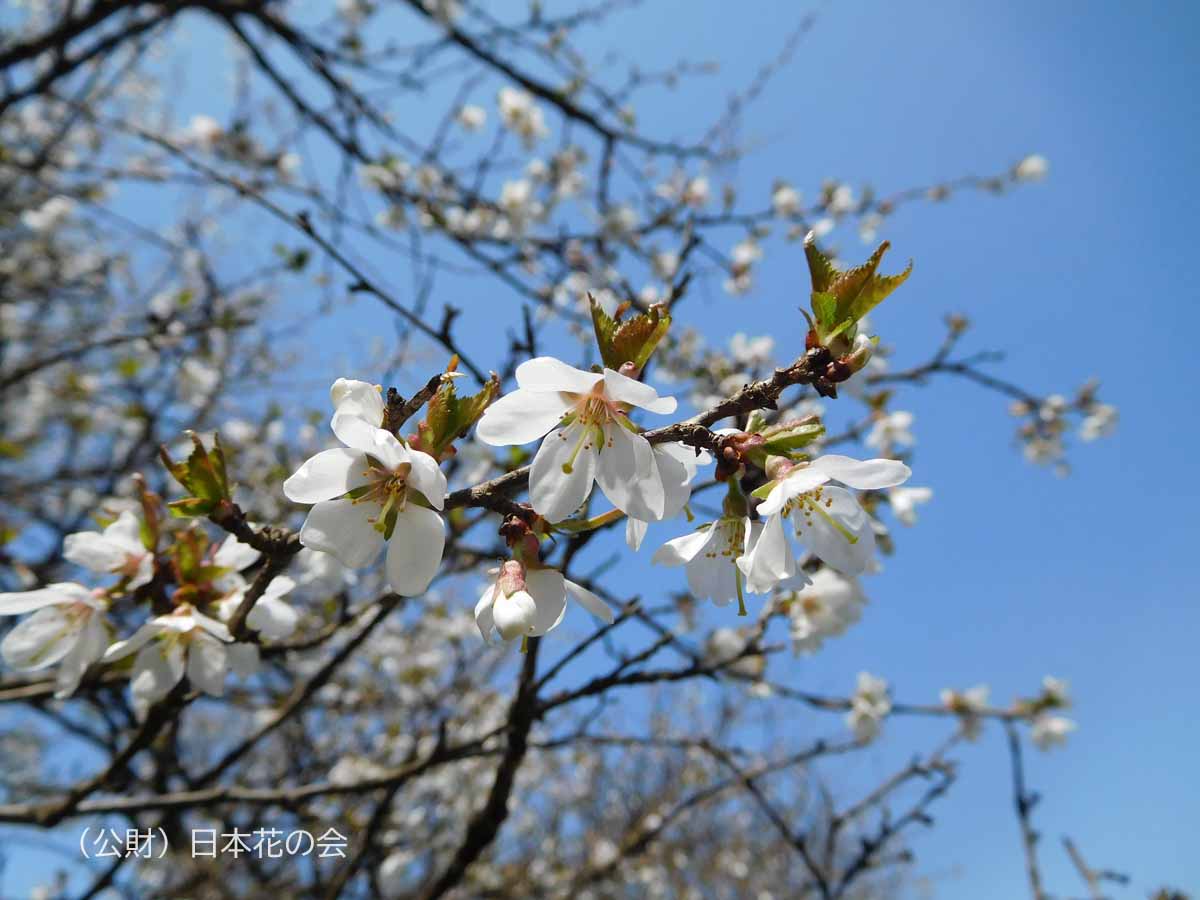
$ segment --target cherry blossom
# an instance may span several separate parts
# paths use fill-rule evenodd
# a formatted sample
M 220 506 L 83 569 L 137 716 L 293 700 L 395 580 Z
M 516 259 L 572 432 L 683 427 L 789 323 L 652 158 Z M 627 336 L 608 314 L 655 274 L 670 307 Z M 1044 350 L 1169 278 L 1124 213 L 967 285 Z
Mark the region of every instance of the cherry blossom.
M 911 470 L 903 463 L 887 459 L 860 461 L 838 455 L 825 455 L 805 464 L 792 465 L 782 460 L 770 471 L 775 478 L 758 510 L 760 516 L 790 515 L 799 540 L 824 562 L 845 574 L 856 575 L 866 571 L 874 561 L 875 536 L 870 518 L 850 492 L 828 482 L 837 481 L 856 489 L 881 489 L 900 485 L 910 476 Z
M 331 554 L 351 569 L 371 564 L 386 543 L 388 547 L 386 565 L 389 584 L 399 595 L 412 596 L 424 593 L 438 570 L 444 547 L 444 526 L 440 514 L 447 491 L 446 479 L 432 456 L 410 448 L 382 427 L 384 408 L 379 389 L 363 382 L 340 379 L 330 389 L 335 411 L 330 427 L 346 447 L 322 451 L 305 462 L 283 485 L 284 494 L 293 502 L 313 504 L 299 535 L 305 547 Z
M 932 488 L 915 486 L 913 487 L 895 487 L 888 489 L 887 494 L 888 501 L 894 513 L 899 521 L 908 526 L 914 525 L 917 519 L 916 512 L 916 506 L 932 499 L 933 493 Z
M 626 525 L 626 542 L 633 551 L 639 549 L 644 538 L 650 521 L 672 518 L 684 510 L 691 496 L 691 482 L 695 479 L 700 466 L 711 463 L 711 455 L 706 451 L 697 452 L 692 448 L 674 442 L 654 445 L 652 449 L 654 462 L 663 486 L 664 500 L 661 516 L 655 516 L 652 509 L 645 505 L 641 494 L 631 497 Z
M 611 609 L 595 594 L 563 576 L 558 570 L 542 567 L 527 567 L 517 560 L 508 560 L 500 567 L 489 571 L 496 578 L 488 585 L 475 608 L 476 623 L 485 641 L 491 643 L 493 632 L 504 641 L 543 635 L 556 627 L 565 615 L 567 594 L 571 595 L 586 609 L 606 623 L 615 621 Z
M 667 566 L 684 566 L 689 587 L 697 600 L 711 598 L 716 605 L 725 606 L 737 598 L 739 605 L 739 614 L 745 614 L 744 593 L 748 588 L 755 592 L 764 586 L 757 582 L 752 586 L 748 584 L 739 561 L 749 554 L 762 528 L 761 523 L 753 523 L 745 516 L 727 515 L 690 533 L 666 542 L 652 557 L 652 563 Z
M 33 615 L 19 623 L 0 641 L 0 655 L 9 666 L 20 671 L 34 671 L 58 664 L 56 697 L 66 697 L 74 692 L 87 668 L 104 654 L 110 640 L 110 628 L 105 618 L 108 602 L 103 591 L 89 589 L 79 584 L 63 582 L 32 591 L 0 594 L 0 615 L 17 615 L 31 611 Z
M 964 738 L 973 742 L 979 737 L 982 731 L 983 720 L 980 714 L 987 709 L 990 690 L 987 684 L 981 684 L 961 692 L 950 689 L 941 690 L 940 699 L 943 706 L 961 717 L 961 731 Z
M 860 672 L 855 693 L 851 699 L 851 707 L 845 718 L 858 741 L 867 742 L 878 736 L 883 720 L 891 711 L 892 706 L 887 681 L 867 672 Z
M 1042 713 L 1033 720 L 1031 731 L 1031 740 L 1040 750 L 1047 751 L 1065 745 L 1069 735 L 1077 729 L 1077 723 L 1066 717 L 1051 715 Z
M 82 532 L 66 535 L 63 546 L 63 555 L 67 559 L 94 572 L 116 574 L 127 580 L 125 587 L 131 591 L 149 582 L 153 576 L 154 555 L 148 551 L 141 538 L 141 524 L 132 511 L 126 510 L 101 532 Z
M 815 653 L 826 638 L 841 635 L 852 624 L 858 621 L 867 598 L 856 578 L 843 575 L 832 568 L 822 567 L 811 575 L 811 583 L 781 598 L 788 613 L 793 650 L 796 654 Z
M 531 467 L 529 494 L 534 509 L 551 523 L 563 520 L 585 502 L 595 481 L 613 505 L 625 512 L 634 509 L 660 520 L 665 508 L 664 486 L 649 443 L 637 432 L 627 416 L 632 406 L 667 415 L 677 408 L 674 397 L 660 397 L 653 388 L 608 368 L 601 374 L 578 370 L 552 357 L 541 357 L 523 362 L 516 370 L 517 389 L 491 405 L 478 423 L 477 438 L 494 446 L 524 444 L 546 434 Z

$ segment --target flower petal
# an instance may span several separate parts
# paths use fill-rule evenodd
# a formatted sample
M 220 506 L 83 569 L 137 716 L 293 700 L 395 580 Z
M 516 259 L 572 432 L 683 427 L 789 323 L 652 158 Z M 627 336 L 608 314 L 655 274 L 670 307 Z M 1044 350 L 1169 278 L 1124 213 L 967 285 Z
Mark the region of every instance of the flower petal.
M 261 554 L 258 550 L 238 540 L 236 536 L 228 535 L 213 556 L 213 564 L 219 567 L 232 570 L 236 573 L 252 565 L 260 558 Z
M 618 424 L 613 423 L 604 427 L 605 446 L 599 451 L 595 478 L 605 495 L 617 508 L 627 512 L 632 510 L 641 518 L 657 520 L 662 518 L 665 498 L 660 472 L 654 461 L 654 455 L 648 442 L 640 435 L 635 434 Z
M 111 572 L 117 570 L 124 564 L 127 554 L 126 550 L 98 532 L 80 532 L 68 535 L 64 538 L 63 549 L 63 556 L 71 562 L 95 572 Z
M 648 522 L 628 515 L 626 522 L 626 542 L 631 550 L 635 551 L 639 550 L 648 530 Z
M 818 456 L 808 467 L 810 471 L 818 471 L 852 488 L 864 490 L 893 487 L 906 481 L 911 475 L 911 469 L 906 465 L 896 460 L 880 458 L 863 461 L 840 455 L 831 455 Z
M 703 551 L 705 547 L 717 535 L 718 529 L 714 523 L 705 528 L 676 538 L 666 542 L 657 550 L 651 560 L 653 564 L 669 566 L 678 566 L 687 564 Z
M 102 613 L 95 613 L 87 616 L 72 649 L 63 659 L 57 672 L 55 697 L 60 699 L 70 696 L 76 689 L 89 666 L 103 656 L 108 644 L 110 634 Z
M 782 517 L 777 513 L 766 520 L 749 552 L 737 559 L 737 565 L 746 578 L 746 587 L 751 593 L 767 594 L 782 581 L 793 576 L 796 570 L 795 558 L 783 528 Z
M 264 596 L 256 603 L 247 616 L 245 625 L 259 632 L 262 637 L 273 640 L 279 640 L 289 637 L 295 630 L 300 616 L 295 608 L 285 601 Z
M 673 397 L 660 397 L 653 387 L 624 375 L 607 367 L 604 371 L 605 390 L 610 399 L 628 404 L 661 414 L 671 414 L 677 409 L 677 400 Z
M 530 634 L 535 635 L 544 635 L 558 625 L 564 617 L 566 605 L 566 595 L 565 580 L 560 571 L 552 569 L 530 569 L 526 575 L 526 589 L 533 598 L 536 606 L 536 614 L 534 620 L 534 627 Z
M 570 580 L 564 579 L 566 591 L 593 615 L 605 622 L 611 624 L 614 620 L 614 614 L 610 607 L 596 594 Z
M 51 584 L 44 588 L 26 592 L 0 593 L 0 615 L 14 615 L 32 611 L 48 606 L 81 602 L 86 602 L 85 597 L 90 599 L 91 593 L 87 588 L 77 584 L 64 582 Z
M 373 503 L 355 503 L 348 499 L 324 501 L 313 506 L 300 532 L 300 541 L 306 547 L 331 554 L 348 567 L 359 568 L 372 562 L 378 555 L 384 543 L 383 535 L 374 528 L 367 516 L 380 513 L 380 505 Z
M 351 490 L 366 483 L 367 460 L 363 452 L 346 448 L 336 448 L 317 453 L 300 466 L 283 484 L 283 492 L 288 499 L 297 503 L 313 504 L 339 497 Z
M 822 490 L 822 498 L 815 509 L 806 504 L 797 508 L 793 515 L 797 536 L 812 552 L 828 565 L 847 575 L 856 575 L 866 571 L 874 559 L 875 535 L 868 515 L 851 493 L 839 487 L 826 485 Z
M 181 641 L 155 641 L 148 642 L 139 652 L 134 663 L 134 675 L 131 681 L 131 691 L 135 712 L 139 719 L 145 719 L 151 705 L 167 695 L 183 676 L 185 668 L 185 649 Z
M 558 392 L 545 392 L 518 388 L 487 407 L 476 427 L 476 435 L 480 441 L 493 446 L 519 445 L 527 443 L 545 435 L 554 427 L 571 406 L 570 401 Z
M 589 495 L 597 467 L 597 455 L 593 434 L 586 434 L 581 426 L 573 425 L 552 432 L 545 437 L 533 461 L 530 475 L 529 496 L 535 511 L 551 522 L 560 522 L 584 504 Z M 570 462 L 577 445 L 582 440 L 584 445 Z
M 192 685 L 198 689 L 213 696 L 223 695 L 227 666 L 227 657 L 225 645 L 219 641 L 206 635 L 197 633 L 189 642 L 187 657 L 187 675 Z
M 112 543 L 123 549 L 129 554 L 138 555 L 145 553 L 146 548 L 141 539 L 141 523 L 137 516 L 130 510 L 125 510 L 110 524 L 103 531 L 103 536 Z
M 485 643 L 491 643 L 491 633 L 494 627 L 493 606 L 493 599 L 498 589 L 494 582 L 490 582 L 482 595 L 475 608 L 474 614 L 477 626 Z
M 579 394 L 586 394 L 604 377 L 598 374 L 584 371 L 573 367 L 553 357 L 541 356 L 527 361 L 518 366 L 515 373 L 517 383 L 520 388 L 535 392 L 560 391 Z
M 15 626 L 0 643 L 0 654 L 8 665 L 19 671 L 32 671 L 48 667 L 58 662 L 68 655 L 77 640 L 84 623 L 79 616 L 72 616 L 58 606 L 50 606 L 41 609 Z
M 500 592 L 493 603 L 492 612 L 496 629 L 503 640 L 510 641 L 518 637 L 535 635 L 538 610 L 537 603 L 527 591 L 517 591 L 508 596 Z
M 385 408 L 381 391 L 377 386 L 361 381 L 343 378 L 339 378 L 333 384 L 330 391 L 331 401 L 336 413 L 346 413 L 356 415 L 377 427 L 382 426 Z
M 425 591 L 438 571 L 444 550 L 445 532 L 442 517 L 430 509 L 411 503 L 398 515 L 393 534 L 389 541 L 386 565 L 388 580 L 392 590 L 404 596 L 417 596 Z
M 410 450 L 408 454 L 411 467 L 408 482 L 423 494 L 433 507 L 438 510 L 442 510 L 447 492 L 447 478 L 431 455 L 420 451 Z

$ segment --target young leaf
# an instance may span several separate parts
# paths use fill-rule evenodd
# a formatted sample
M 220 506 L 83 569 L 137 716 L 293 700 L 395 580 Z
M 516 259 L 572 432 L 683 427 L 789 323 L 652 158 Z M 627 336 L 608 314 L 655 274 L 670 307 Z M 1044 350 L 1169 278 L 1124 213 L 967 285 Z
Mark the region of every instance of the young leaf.
M 593 298 L 589 298 L 594 329 L 601 357 L 606 367 L 617 370 L 627 362 L 641 370 L 669 328 L 671 318 L 665 306 L 657 304 L 646 311 L 622 322 L 622 318 L 629 308 L 629 304 L 621 304 L 615 316 L 610 316 Z

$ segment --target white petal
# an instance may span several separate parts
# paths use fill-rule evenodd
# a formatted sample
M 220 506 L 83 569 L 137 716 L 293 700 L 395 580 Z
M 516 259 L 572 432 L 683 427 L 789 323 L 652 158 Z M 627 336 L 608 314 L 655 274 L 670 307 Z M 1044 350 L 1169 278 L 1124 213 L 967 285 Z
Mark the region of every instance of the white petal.
M 447 478 L 431 455 L 421 451 L 409 450 L 409 461 L 412 466 L 408 480 L 411 485 L 421 492 L 435 509 L 442 510 L 447 492 Z
M 492 607 L 492 613 L 496 629 L 503 640 L 509 641 L 517 637 L 535 634 L 535 623 L 538 617 L 538 609 L 536 603 L 530 594 L 525 591 L 516 591 L 510 596 L 505 596 L 502 592 L 498 593 Z
M 197 611 L 193 610 L 190 617 L 192 621 L 197 627 L 223 642 L 231 642 L 233 638 L 226 626 L 218 620 L 209 617 Z
M 544 435 L 554 427 L 571 406 L 570 401 L 558 392 L 543 392 L 520 388 L 500 398 L 486 409 L 476 427 L 476 435 L 482 442 L 494 446 L 518 445 L 527 443 Z
M 716 525 L 712 524 L 707 527 L 668 541 L 656 551 L 651 561 L 655 564 L 669 566 L 678 566 L 687 564 L 703 551 L 706 545 L 717 536 L 718 529 Z
M 370 455 L 378 459 L 390 468 L 407 459 L 407 454 L 403 453 L 400 458 L 396 458 L 394 452 L 396 446 L 403 447 L 395 436 L 354 413 L 344 413 L 338 412 L 331 418 L 331 429 L 340 441 L 347 447 Z
M 95 572 L 111 572 L 117 570 L 124 564 L 127 554 L 124 548 L 96 532 L 80 532 L 65 536 L 63 546 L 63 555 L 69 561 Z
M 493 599 L 498 590 L 494 582 L 490 582 L 476 605 L 474 613 L 477 626 L 485 643 L 491 643 L 491 633 L 494 626 L 493 609 Z
M 0 643 L 0 654 L 8 665 L 17 670 L 30 671 L 41 669 L 57 663 L 68 655 L 79 636 L 83 623 L 81 617 L 68 615 L 60 606 L 50 606 L 41 609 L 15 626 Z
M 678 405 L 675 397 L 660 397 L 653 387 L 606 368 L 604 372 L 605 389 L 608 396 L 613 400 L 639 407 L 655 413 L 664 414 L 674 413 Z
M 799 540 L 824 562 L 846 575 L 856 575 L 866 571 L 874 559 L 875 538 L 869 517 L 852 494 L 841 488 L 827 485 L 822 490 L 822 498 L 816 511 L 803 505 L 794 512 L 793 518 Z
M 219 567 L 229 569 L 236 573 L 254 564 L 262 556 L 259 551 L 247 544 L 241 542 L 233 535 L 229 535 L 224 540 L 214 555 L 213 564 Z
M 43 588 L 26 592 L 0 593 L 0 615 L 14 615 L 32 611 L 48 606 L 83 602 L 83 596 L 90 598 L 91 592 L 82 586 L 74 583 L 55 583 Z
M 589 495 L 597 467 L 596 448 L 592 446 L 594 434 L 583 435 L 582 426 L 574 425 L 564 429 L 558 429 L 545 437 L 533 461 L 530 476 L 529 496 L 534 510 L 551 522 L 562 521 L 582 505 Z M 563 471 L 582 436 L 585 443 L 570 466 L 570 471 Z
M 382 425 L 384 416 L 385 406 L 381 391 L 378 387 L 362 381 L 340 378 L 334 382 L 330 392 L 331 400 L 336 413 L 347 413 L 356 415 L 377 427 Z
M 312 504 L 342 496 L 347 492 L 366 483 L 367 460 L 363 452 L 346 448 L 335 448 L 318 453 L 306 461 L 283 483 L 283 492 L 288 499 L 297 503 Z
M 72 648 L 62 661 L 57 672 L 55 697 L 60 699 L 70 696 L 76 689 L 89 666 L 101 658 L 107 648 L 110 635 L 102 613 L 94 613 L 88 616 Z
M 300 541 L 306 547 L 331 554 L 348 567 L 359 568 L 372 562 L 378 555 L 384 543 L 383 535 L 367 520 L 381 511 L 377 503 L 355 503 L 348 499 L 323 501 L 312 507 L 300 532 Z
M 530 569 L 526 575 L 527 592 L 535 599 L 536 611 L 532 635 L 542 635 L 557 627 L 564 617 L 566 605 L 566 595 L 565 580 L 560 571 L 552 569 Z
M 569 580 L 564 580 L 566 590 L 586 609 L 595 616 L 605 622 L 611 624 L 614 620 L 614 614 L 610 607 L 597 595 L 583 587 Z
M 280 640 L 288 637 L 294 632 L 298 622 L 299 615 L 295 608 L 286 602 L 278 599 L 269 599 L 264 596 L 252 608 L 246 619 L 246 625 L 260 633 L 263 637 L 273 640 Z
M 783 528 L 782 517 L 777 514 L 768 518 L 759 532 L 750 552 L 738 558 L 737 564 L 745 576 L 747 589 L 753 593 L 766 594 L 782 581 L 793 576 L 796 570 L 794 555 Z
M 146 548 L 141 539 L 141 523 L 137 516 L 130 510 L 125 510 L 110 524 L 103 530 L 103 536 L 112 543 L 123 549 L 129 554 L 138 555 L 145 553 Z
M 825 455 L 814 460 L 808 469 L 822 472 L 831 478 L 853 488 L 865 490 L 891 487 L 901 484 L 911 476 L 911 470 L 907 465 L 895 460 L 880 458 L 862 461 L 839 455 Z
M 182 677 L 185 669 L 185 650 L 182 642 L 177 640 L 169 641 L 154 640 L 144 646 L 137 655 L 134 665 L 134 675 L 131 681 L 131 692 L 135 711 L 140 719 L 144 719 L 151 705 L 166 696 Z
M 558 391 L 580 394 L 586 394 L 602 379 L 602 375 L 577 369 L 553 357 L 543 356 L 526 361 L 516 368 L 515 375 L 518 387 L 535 392 Z
M 127 588 L 129 591 L 133 591 L 142 586 L 149 583 L 153 578 L 154 570 L 154 559 L 153 555 L 147 551 L 143 553 L 139 561 L 137 570 L 128 583 Z
M 217 640 L 202 634 L 196 634 L 189 642 L 187 657 L 187 674 L 192 686 L 210 695 L 222 696 L 227 669 L 227 656 L 224 644 Z
M 653 453 L 647 440 L 614 423 L 604 427 L 606 441 L 598 456 L 595 479 L 607 498 L 619 509 L 627 511 L 633 510 L 641 518 L 656 520 L 662 518 L 665 497 L 659 469 L 654 463 Z
M 444 548 L 445 534 L 442 518 L 432 510 L 409 503 L 398 516 L 393 534 L 389 541 L 386 565 L 388 580 L 392 590 L 404 596 L 415 596 L 423 593 L 435 576 L 440 565 Z
M 112 662 L 128 656 L 140 650 L 153 639 L 162 633 L 163 627 L 157 620 L 153 619 L 143 625 L 128 639 L 114 643 L 108 648 L 103 657 L 104 663 Z
M 642 543 L 648 530 L 648 522 L 629 516 L 626 521 L 626 542 L 630 549 L 634 551 L 639 550 Z

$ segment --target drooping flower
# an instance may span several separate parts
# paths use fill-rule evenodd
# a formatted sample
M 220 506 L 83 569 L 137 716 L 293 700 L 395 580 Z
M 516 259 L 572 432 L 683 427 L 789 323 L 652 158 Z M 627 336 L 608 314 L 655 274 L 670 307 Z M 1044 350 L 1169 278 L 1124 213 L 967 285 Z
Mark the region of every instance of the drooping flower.
M 744 613 L 744 591 L 751 589 L 738 561 L 749 554 L 762 528 L 761 523 L 753 523 L 745 516 L 727 515 L 690 533 L 666 542 L 652 557 L 652 563 L 667 566 L 684 566 L 689 587 L 696 600 L 711 598 L 716 605 L 724 606 L 738 599 L 740 613 Z
M 796 654 L 817 652 L 826 638 L 841 635 L 852 624 L 859 620 L 867 599 L 856 579 L 839 573 L 832 568 L 822 567 L 812 575 L 810 584 L 781 597 L 788 613 L 793 650 Z
M 784 532 L 781 515 L 777 514 L 769 517 L 753 529 L 754 534 L 747 552 L 736 560 L 736 565 L 744 577 L 747 590 L 753 593 L 767 594 L 782 582 L 798 578 L 802 584 L 809 580 L 803 573 L 798 573 L 792 548 Z
M 136 653 L 131 682 L 133 705 L 139 719 L 144 719 L 151 705 L 166 696 L 186 674 L 193 687 L 214 696 L 222 695 L 230 660 L 227 650 L 234 640 L 225 625 L 204 615 L 187 603 L 168 614 L 157 616 L 146 622 L 129 639 L 113 644 L 104 655 L 104 662 L 112 662 Z
M 870 518 L 850 492 L 828 482 L 837 481 L 856 489 L 881 489 L 900 485 L 910 476 L 911 470 L 903 463 L 887 459 L 860 461 L 838 455 L 825 455 L 805 464 L 790 465 L 785 462 L 772 468 L 773 479 L 766 497 L 758 507 L 759 516 L 769 517 L 778 513 L 791 516 L 799 540 L 824 562 L 845 574 L 857 575 L 868 569 L 874 558 L 875 537 Z
M 314 504 L 301 530 L 300 541 L 306 547 L 331 554 L 352 569 L 372 563 L 386 542 L 388 546 L 386 565 L 389 583 L 395 592 L 409 597 L 423 593 L 435 576 L 442 557 L 445 537 L 441 515 L 447 490 L 446 478 L 435 460 L 426 453 L 411 449 L 382 427 L 384 406 L 378 389 L 363 382 L 339 379 L 330 391 L 336 409 L 330 427 L 346 447 L 322 451 L 305 462 L 283 485 L 284 494 L 293 502 Z
M 153 576 L 154 555 L 142 543 L 140 522 L 132 511 L 126 510 L 101 532 L 80 532 L 68 535 L 64 538 L 63 555 L 67 560 L 95 572 L 114 574 L 128 580 L 124 587 L 131 591 L 149 582 Z
M 674 397 L 660 397 L 653 388 L 608 368 L 602 374 L 582 371 L 551 357 L 541 357 L 524 362 L 515 371 L 518 388 L 488 407 L 476 428 L 479 439 L 494 446 L 524 444 L 546 434 L 531 467 L 529 494 L 534 509 L 550 522 L 562 521 L 585 502 L 595 481 L 615 507 L 627 512 L 634 506 L 661 519 L 665 505 L 664 487 L 649 444 L 628 420 L 628 409 L 636 407 L 667 415 L 677 408 Z
M 703 450 L 698 453 L 694 449 L 678 443 L 664 443 L 652 446 L 653 460 L 662 483 L 664 499 L 661 515 L 657 516 L 644 502 L 641 493 L 631 496 L 626 523 L 626 540 L 629 547 L 635 551 L 639 549 L 650 521 L 672 518 L 682 512 L 690 499 L 692 482 L 698 473 L 699 466 L 710 464 L 711 455 Z
M 74 692 L 88 666 L 103 656 L 110 640 L 110 630 L 104 614 L 109 604 L 103 591 L 92 590 L 78 584 L 65 582 L 26 592 L 0 593 L 0 615 L 17 615 L 28 612 L 34 614 L 16 625 L 0 643 L 0 655 L 8 665 L 19 671 L 34 671 L 58 664 L 56 697 L 65 697 Z
M 503 641 L 543 635 L 557 626 L 565 615 L 567 593 L 573 597 L 591 613 L 607 623 L 614 621 L 613 612 L 597 595 L 566 578 L 559 571 L 548 568 L 527 568 L 520 561 L 511 559 L 489 573 L 497 577 L 486 588 L 475 609 L 476 623 L 485 642 L 491 643 L 493 632 Z
M 875 738 L 879 733 L 883 720 L 891 711 L 892 706 L 887 682 L 883 679 L 866 672 L 860 672 L 855 693 L 851 699 L 851 707 L 845 718 L 858 741 L 867 742 Z

